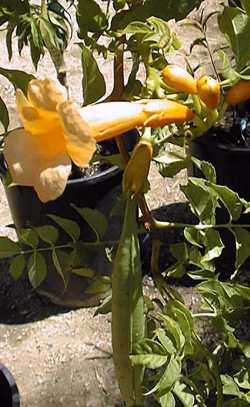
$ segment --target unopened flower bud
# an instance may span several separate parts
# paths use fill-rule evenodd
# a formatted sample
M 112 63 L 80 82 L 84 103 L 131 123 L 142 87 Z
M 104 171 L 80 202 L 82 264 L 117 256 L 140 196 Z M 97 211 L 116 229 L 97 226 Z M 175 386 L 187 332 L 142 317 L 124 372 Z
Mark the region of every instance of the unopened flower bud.
M 145 184 L 148 176 L 153 151 L 151 143 L 145 140 L 141 140 L 134 149 L 130 159 L 125 169 L 123 176 L 123 191 L 133 193 L 131 194 L 135 196 L 139 194 L 144 192 L 145 188 Z
M 197 80 L 197 88 L 198 94 L 200 98 L 205 104 L 209 109 L 214 109 L 218 106 L 220 99 L 220 86 L 217 80 L 209 76 L 203 76 Z

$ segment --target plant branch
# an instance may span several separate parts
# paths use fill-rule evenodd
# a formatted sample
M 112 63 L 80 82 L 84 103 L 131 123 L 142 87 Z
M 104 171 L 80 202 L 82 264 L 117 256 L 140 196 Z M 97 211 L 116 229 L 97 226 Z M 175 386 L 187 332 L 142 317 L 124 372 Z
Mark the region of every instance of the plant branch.
M 181 228 L 190 227 L 198 230 L 202 230 L 218 228 L 220 229 L 225 228 L 229 229 L 240 228 L 250 228 L 250 224 L 235 224 L 231 223 L 219 224 L 212 225 L 208 224 L 189 224 L 183 223 L 167 222 L 159 221 L 155 219 L 154 218 L 153 223 L 154 228 L 159 229 L 177 228 Z

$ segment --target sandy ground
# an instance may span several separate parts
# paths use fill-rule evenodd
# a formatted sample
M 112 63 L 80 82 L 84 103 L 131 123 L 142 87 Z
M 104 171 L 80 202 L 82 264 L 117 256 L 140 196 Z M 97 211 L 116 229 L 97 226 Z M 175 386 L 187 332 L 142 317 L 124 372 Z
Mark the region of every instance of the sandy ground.
M 6 310 L 0 314 L 0 361 L 10 368 L 16 379 L 20 391 L 22 407 L 97 407 L 120 406 L 119 394 L 115 381 L 113 370 L 110 337 L 110 321 L 109 317 L 98 316 L 93 318 L 94 309 L 82 309 L 74 310 L 58 308 L 37 297 L 31 289 L 26 301 L 35 301 L 36 307 L 40 304 L 39 320 L 35 320 L 34 314 L 29 318 L 30 307 L 24 307 L 18 308 L 16 302 Z M 170 203 L 181 202 L 183 198 L 179 190 L 180 179 L 185 182 L 186 177 L 185 173 L 179 178 L 172 180 L 163 180 L 153 168 L 151 172 L 151 191 L 148 198 L 151 208 L 157 208 Z M 69 80 L 71 91 L 71 96 L 76 102 L 81 103 L 81 96 L 78 91 L 81 79 L 80 74 L 79 48 L 72 43 L 67 51 L 67 62 L 69 70 Z M 12 62 L 8 62 L 6 52 L 1 54 L 1 66 L 23 69 L 34 73 L 27 50 L 25 49 L 21 58 L 15 51 Z M 15 236 L 13 230 L 5 226 L 12 222 L 2 185 L 0 187 L 0 212 L 1 220 L 0 231 L 1 235 Z M 0 82 L 0 94 L 9 103 L 11 114 L 11 127 L 15 127 L 19 122 L 15 111 L 13 91 L 12 86 L 1 77 Z M 46 56 L 39 67 L 38 77 L 55 76 Z M 196 34 L 192 29 L 183 28 L 179 29 L 185 39 L 184 45 L 186 49 Z M 109 77 L 111 68 L 109 61 L 100 61 L 100 67 L 105 75 Z M 207 10 L 213 9 L 220 1 L 208 0 L 204 2 Z M 6 296 L 14 288 L 16 283 L 7 281 Z M 193 293 L 191 288 L 187 296 L 189 302 L 193 302 Z M 3 34 L 0 32 L 0 49 L 5 49 L 3 43 Z M 217 37 L 214 31 L 211 35 L 211 41 L 216 43 Z M 197 62 L 205 56 L 197 51 Z M 4 295 L 2 291 L 2 302 L 4 310 Z M 3 262 L 2 269 L 6 268 Z M 24 297 L 28 296 L 25 290 Z

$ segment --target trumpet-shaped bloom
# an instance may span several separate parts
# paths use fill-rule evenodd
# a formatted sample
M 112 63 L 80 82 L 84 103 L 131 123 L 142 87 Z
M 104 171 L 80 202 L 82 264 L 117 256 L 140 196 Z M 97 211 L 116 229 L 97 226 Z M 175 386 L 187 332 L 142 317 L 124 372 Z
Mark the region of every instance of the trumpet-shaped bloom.
M 33 80 L 29 83 L 27 99 L 21 91 L 17 90 L 16 96 L 17 108 L 24 127 L 10 132 L 6 138 L 4 153 L 13 181 L 18 184 L 28 186 L 33 186 L 42 202 L 46 202 L 55 199 L 63 193 L 69 176 L 71 172 L 71 160 L 78 166 L 83 167 L 87 165 L 96 149 L 96 143 L 93 131 L 84 121 L 73 103 L 67 100 L 63 90 L 52 81 L 48 79 L 44 80 Z
M 62 194 L 66 186 L 68 178 L 71 172 L 71 160 L 79 167 L 87 166 L 95 151 L 97 142 L 116 137 L 136 127 L 142 127 L 146 126 L 155 127 L 163 126 L 174 122 L 181 123 L 192 119 L 194 115 L 192 111 L 184 105 L 169 100 L 143 100 L 136 102 L 113 102 L 91 105 L 78 110 L 72 102 L 67 101 L 64 89 L 51 80 L 33 80 L 29 83 L 27 97 L 18 89 L 16 95 L 17 108 L 24 127 L 10 132 L 6 138 L 4 149 L 4 156 L 7 162 L 13 181 L 18 184 L 26 186 L 33 186 L 42 202 L 46 202 L 57 198 Z
M 192 120 L 194 116 L 194 112 L 184 105 L 176 102 L 165 99 L 147 99 L 136 102 L 109 102 L 86 106 L 81 109 L 80 113 L 83 118 L 90 126 L 94 130 L 96 139 L 98 142 L 118 136 L 136 127 L 143 127 L 147 126 L 155 128 L 164 126 L 173 123 L 181 123 Z

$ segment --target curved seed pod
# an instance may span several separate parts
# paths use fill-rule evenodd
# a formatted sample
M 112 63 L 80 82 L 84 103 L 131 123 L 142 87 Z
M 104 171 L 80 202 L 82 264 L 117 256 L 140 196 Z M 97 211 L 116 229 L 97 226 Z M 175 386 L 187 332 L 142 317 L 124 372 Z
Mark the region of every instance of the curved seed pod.
M 144 310 L 144 305 L 142 289 L 142 279 L 139 242 L 137 232 L 137 225 L 136 221 L 137 205 L 136 201 L 128 198 L 126 203 L 126 207 L 123 228 L 114 263 L 112 278 L 112 337 L 113 357 L 116 375 L 122 397 L 128 407 L 143 405 L 142 387 L 143 373 L 143 368 L 139 367 L 132 367 L 129 356 L 133 351 L 133 347 L 144 338 L 145 323 Z
M 184 69 L 183 68 L 176 65 L 167 65 L 162 71 L 162 75 L 165 83 L 170 87 L 176 90 L 176 91 L 183 92 L 191 94 L 196 94 L 197 90 L 196 81 L 191 74 L 190 74 Z
M 247 100 L 250 98 L 250 80 L 241 80 L 236 83 L 236 84 L 232 86 L 225 96 L 225 100 L 228 105 L 232 106 L 238 104 Z
M 205 104 L 209 109 L 214 109 L 218 106 L 220 99 L 220 86 L 217 80 L 209 76 L 203 76 L 197 80 L 197 89 L 198 95 L 200 98 Z
M 151 143 L 143 140 L 141 140 L 135 147 L 132 154 L 130 159 L 125 169 L 123 176 L 123 191 L 126 192 L 132 193 L 133 197 L 143 192 L 145 188 L 145 183 L 147 179 L 151 162 L 153 149 Z

